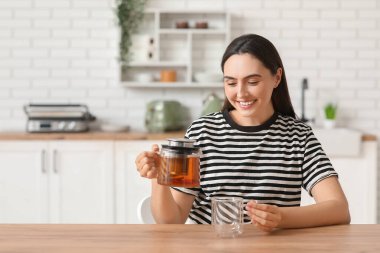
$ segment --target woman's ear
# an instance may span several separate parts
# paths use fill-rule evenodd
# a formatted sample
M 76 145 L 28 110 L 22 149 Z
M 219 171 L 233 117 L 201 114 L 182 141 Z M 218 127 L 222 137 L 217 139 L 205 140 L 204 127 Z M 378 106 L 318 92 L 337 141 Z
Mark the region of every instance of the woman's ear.
M 275 76 L 275 83 L 274 88 L 277 88 L 281 81 L 282 73 L 282 68 L 278 68 L 276 73 Z

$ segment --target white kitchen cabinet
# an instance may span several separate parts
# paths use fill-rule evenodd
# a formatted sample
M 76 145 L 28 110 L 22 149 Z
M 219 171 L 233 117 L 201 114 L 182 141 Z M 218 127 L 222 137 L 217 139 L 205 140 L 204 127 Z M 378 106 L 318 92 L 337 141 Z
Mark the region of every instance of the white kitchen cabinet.
M 150 141 L 146 140 L 142 141 L 138 141 L 115 141 L 115 157 L 116 179 L 116 200 L 117 204 L 116 211 L 117 223 L 129 223 L 136 224 L 140 223 L 137 214 L 137 208 L 140 201 L 145 197 L 151 195 L 151 180 L 141 177 L 136 169 L 135 160 L 138 154 L 143 151 L 150 151 L 153 144 L 157 144 L 161 145 L 165 141 Z
M 33 141 L 34 142 L 22 141 L 17 142 L 13 141 L 2 141 L 0 144 L 0 223 L 46 223 L 49 221 L 48 210 L 48 174 L 46 166 L 46 159 L 47 146 L 45 142 Z
M 114 223 L 114 198 L 113 147 L 113 143 L 110 141 L 64 141 L 49 143 L 50 159 L 51 164 L 50 183 L 51 197 L 50 202 L 51 218 L 51 222 L 56 223 Z
M 377 218 L 377 141 L 366 141 L 362 143 L 361 155 L 354 157 L 338 157 L 330 156 L 330 159 L 339 176 L 339 181 L 346 195 L 349 205 L 351 217 L 351 224 L 376 224 Z M 306 205 L 316 203 L 304 190 L 302 193 L 302 205 Z
M 0 222 L 5 223 L 114 223 L 113 154 L 113 141 L 49 141 L 43 142 L 35 141 L 0 142 L 0 161 L 2 165 L 0 171 L 1 178 L 0 191 L 1 200 Z
M 194 74 L 198 72 L 210 71 L 220 73 L 220 58 L 230 40 L 230 13 L 222 11 L 192 10 L 183 11 L 171 10 L 160 10 L 150 9 L 145 12 L 144 19 L 139 29 L 138 35 L 138 39 L 132 40 L 132 61 L 126 66 L 122 66 L 121 76 L 122 84 L 127 87 L 157 87 L 161 88 L 165 87 L 169 88 L 194 87 L 198 88 L 217 87 L 221 87 L 222 77 L 222 72 L 220 75 L 220 81 L 210 79 L 201 81 L 195 79 Z M 176 82 L 164 82 L 160 81 L 160 72 L 163 70 L 174 70 L 176 73 Z M 176 28 L 176 22 L 188 22 L 189 28 Z M 208 28 L 196 28 L 196 22 L 207 22 Z M 146 51 L 150 49 L 149 53 Z

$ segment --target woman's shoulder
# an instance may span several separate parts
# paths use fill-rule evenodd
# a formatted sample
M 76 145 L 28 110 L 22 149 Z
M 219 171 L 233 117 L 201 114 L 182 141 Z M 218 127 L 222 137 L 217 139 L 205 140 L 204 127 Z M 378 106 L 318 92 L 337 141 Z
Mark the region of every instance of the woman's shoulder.
M 214 112 L 212 113 L 211 113 L 204 115 L 197 119 L 193 121 L 191 125 L 196 125 L 208 123 L 209 124 L 219 124 L 224 121 L 224 118 L 222 112 Z
M 295 130 L 299 132 L 309 133 L 312 130 L 311 127 L 304 122 L 299 119 L 284 115 L 279 114 L 277 122 L 279 128 L 286 130 Z
M 213 112 L 215 113 L 210 113 L 199 118 L 193 121 L 190 125 L 187 130 L 187 134 L 191 134 L 189 133 L 196 134 L 194 133 L 200 134 L 207 129 L 210 130 L 214 129 L 215 130 L 219 129 L 225 125 L 225 120 L 222 113 L 220 112 Z

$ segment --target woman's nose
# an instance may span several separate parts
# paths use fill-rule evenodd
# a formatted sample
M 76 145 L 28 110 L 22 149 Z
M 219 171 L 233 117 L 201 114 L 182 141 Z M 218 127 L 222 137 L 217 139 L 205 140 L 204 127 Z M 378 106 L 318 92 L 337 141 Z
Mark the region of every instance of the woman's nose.
M 246 88 L 244 84 L 240 82 L 239 82 L 237 86 L 238 90 L 237 91 L 237 97 L 243 97 L 247 95 L 247 93 L 248 93 Z

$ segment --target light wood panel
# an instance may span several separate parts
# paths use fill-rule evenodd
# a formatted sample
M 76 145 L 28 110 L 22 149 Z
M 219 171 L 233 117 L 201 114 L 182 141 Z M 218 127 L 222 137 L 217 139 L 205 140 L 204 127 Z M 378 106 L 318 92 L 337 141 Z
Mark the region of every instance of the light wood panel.
M 185 253 L 242 252 L 279 252 L 283 253 L 308 252 L 380 252 L 380 225 L 353 225 L 333 226 L 316 228 L 279 230 L 268 234 L 257 230 L 253 225 L 246 225 L 244 234 L 239 237 L 232 239 L 225 239 L 217 238 L 209 225 L 0 225 L 0 252 L 36 253 L 41 252 L 70 253 L 78 253 L 89 252 L 93 253 L 108 252 L 118 253 L 125 252 L 142 252 L 146 253 L 165 252 Z

